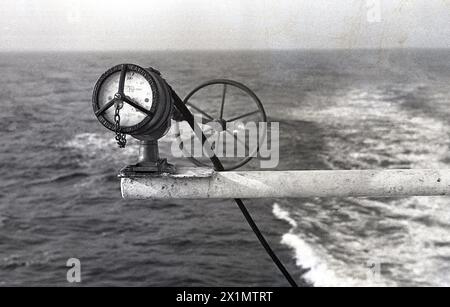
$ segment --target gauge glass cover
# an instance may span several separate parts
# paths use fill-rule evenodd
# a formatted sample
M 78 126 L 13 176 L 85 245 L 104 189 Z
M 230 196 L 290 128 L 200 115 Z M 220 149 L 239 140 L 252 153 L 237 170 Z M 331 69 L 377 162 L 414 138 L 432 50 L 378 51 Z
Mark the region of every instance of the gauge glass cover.
M 151 110 L 153 103 L 153 94 L 151 86 L 144 76 L 134 71 L 128 71 L 126 74 L 124 92 L 125 95 L 139 105 L 148 110 Z M 99 109 L 101 108 L 113 99 L 119 87 L 120 71 L 109 75 L 104 81 L 99 91 L 98 100 Z M 123 106 L 119 113 L 121 118 L 120 125 L 125 128 L 134 126 L 142 122 L 148 115 L 126 103 L 123 103 Z M 105 111 L 103 115 L 105 119 L 111 123 L 114 123 L 115 107 L 112 107 Z

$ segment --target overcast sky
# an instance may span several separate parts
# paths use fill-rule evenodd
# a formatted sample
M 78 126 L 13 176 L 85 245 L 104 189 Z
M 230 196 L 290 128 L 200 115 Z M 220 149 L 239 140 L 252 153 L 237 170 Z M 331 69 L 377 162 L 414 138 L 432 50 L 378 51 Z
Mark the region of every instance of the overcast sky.
M 184 49 L 273 49 L 312 48 L 380 48 L 403 47 L 450 47 L 450 0 L 218 0 L 6 0 L 0 0 L 0 50 L 123 50 Z

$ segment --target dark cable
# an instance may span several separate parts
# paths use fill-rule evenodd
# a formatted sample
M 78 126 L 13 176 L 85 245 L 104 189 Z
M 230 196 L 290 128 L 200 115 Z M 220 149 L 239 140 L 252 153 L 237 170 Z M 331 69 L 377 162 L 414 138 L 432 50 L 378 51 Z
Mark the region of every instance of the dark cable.
M 240 199 L 234 199 L 245 218 L 260 242 L 275 264 L 293 288 L 298 286 L 292 277 L 274 252 L 254 221 L 242 200 Z M 174 102 L 175 106 L 178 110 L 183 116 L 199 139 L 201 139 L 203 147 L 207 143 L 207 139 L 202 131 L 195 121 L 193 116 L 185 104 L 176 93 L 169 85 L 171 91 L 175 101 Z M 216 171 L 223 171 L 224 168 L 221 162 L 213 152 L 210 154 L 210 158 L 213 164 Z

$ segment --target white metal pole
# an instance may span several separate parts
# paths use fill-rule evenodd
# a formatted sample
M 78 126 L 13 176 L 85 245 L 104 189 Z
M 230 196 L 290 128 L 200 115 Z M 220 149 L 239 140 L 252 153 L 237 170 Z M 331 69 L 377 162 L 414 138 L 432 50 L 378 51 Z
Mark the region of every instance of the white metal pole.
M 450 195 L 450 170 L 435 170 L 427 169 L 405 170 L 336 170 L 314 171 L 286 171 L 214 172 L 201 169 L 183 169 L 176 175 L 154 175 L 131 178 L 121 178 L 122 196 L 126 199 L 222 199 L 245 198 L 294 198 L 317 197 L 393 197 Z

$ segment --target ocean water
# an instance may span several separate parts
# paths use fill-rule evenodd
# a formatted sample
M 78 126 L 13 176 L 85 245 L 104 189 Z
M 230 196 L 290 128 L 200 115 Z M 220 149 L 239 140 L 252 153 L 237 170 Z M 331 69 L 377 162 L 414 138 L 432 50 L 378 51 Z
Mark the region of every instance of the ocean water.
M 108 68 L 124 61 L 158 68 L 182 97 L 201 82 L 216 78 L 230 78 L 247 84 L 261 98 L 270 120 L 280 122 L 281 138 L 281 160 L 277 169 L 448 168 L 450 163 L 450 111 L 450 50 L 408 50 L 217 52 L 78 53 L 0 53 L 0 116 L 1 120 L 0 181 L 0 286 L 47 285 L 66 286 L 66 263 L 69 258 L 81 259 L 83 286 L 287 286 L 286 282 L 260 246 L 235 204 L 230 201 L 125 201 L 121 199 L 117 170 L 135 161 L 138 149 L 135 141 L 124 150 L 117 149 L 111 133 L 99 124 L 92 113 L 91 94 L 97 78 Z M 450 199 L 446 197 L 412 197 L 399 199 L 282 199 L 250 200 L 246 202 L 260 227 L 293 276 L 303 285 L 324 286 L 417 286 L 450 285 Z M 162 155 L 169 156 L 170 136 L 162 144 Z M 185 159 L 176 159 L 176 165 L 190 165 Z

